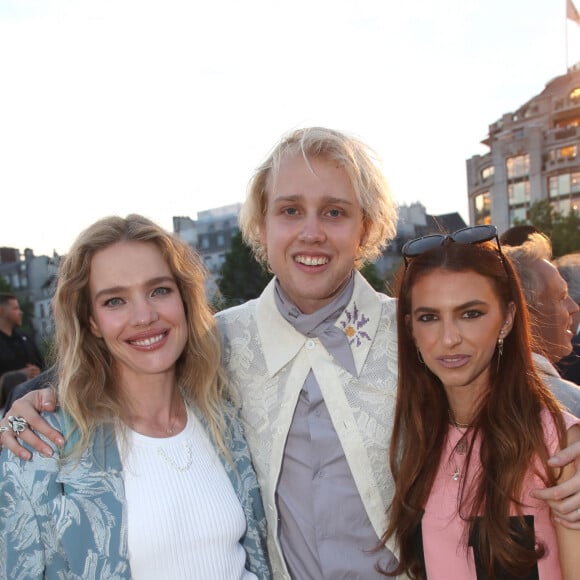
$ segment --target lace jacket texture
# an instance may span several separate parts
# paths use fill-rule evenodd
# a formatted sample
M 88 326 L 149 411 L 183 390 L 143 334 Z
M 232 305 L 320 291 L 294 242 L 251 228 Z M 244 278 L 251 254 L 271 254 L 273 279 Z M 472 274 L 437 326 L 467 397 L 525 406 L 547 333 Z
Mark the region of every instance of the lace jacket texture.
M 376 293 L 357 271 L 352 299 L 336 322 L 349 338 L 357 372 L 356 377 L 339 365 L 318 340 L 299 333 L 279 314 L 274 301 L 274 280 L 270 283 L 259 298 L 216 314 L 222 336 L 224 363 L 233 393 L 239 405 L 246 436 L 262 492 L 269 532 L 268 544 L 273 573 L 276 578 L 289 578 L 277 538 L 278 522 L 276 491 L 286 440 L 299 395 L 310 369 L 314 372 L 368 516 L 378 537 L 382 536 L 387 524 L 385 512 L 394 491 L 388 456 L 396 398 L 397 372 L 396 304 L 394 299 Z

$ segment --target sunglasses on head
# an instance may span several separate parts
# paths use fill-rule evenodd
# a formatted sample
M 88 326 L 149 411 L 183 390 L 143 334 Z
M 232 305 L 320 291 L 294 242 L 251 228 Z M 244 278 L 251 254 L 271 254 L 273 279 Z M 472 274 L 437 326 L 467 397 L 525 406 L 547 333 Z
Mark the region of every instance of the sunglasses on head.
M 434 234 L 421 237 L 411 240 L 405 243 L 402 250 L 405 266 L 406 269 L 410 259 L 430 250 L 440 246 L 447 242 L 454 242 L 466 244 L 474 244 L 483 243 L 495 239 L 498 251 L 503 263 L 503 257 L 497 229 L 494 225 L 478 225 L 463 228 L 458 230 L 451 234 Z

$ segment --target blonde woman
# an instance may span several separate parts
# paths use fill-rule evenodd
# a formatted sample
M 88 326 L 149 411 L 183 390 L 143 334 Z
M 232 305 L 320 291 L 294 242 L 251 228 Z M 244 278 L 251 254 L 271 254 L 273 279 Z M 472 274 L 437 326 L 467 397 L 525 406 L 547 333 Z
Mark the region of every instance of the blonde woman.
M 265 523 L 259 490 L 239 423 L 226 404 L 219 369 L 220 349 L 213 318 L 205 299 L 203 269 L 196 255 L 184 244 L 142 216 L 130 215 L 125 219 L 113 217 L 100 220 L 81 233 L 61 266 L 54 304 L 56 326 L 58 411 L 44 417 L 65 436 L 64 449 L 53 446 L 53 457 L 35 456 L 27 463 L 4 451 L 0 461 L 0 578 L 242 578 L 246 580 L 270 577 L 265 550 Z

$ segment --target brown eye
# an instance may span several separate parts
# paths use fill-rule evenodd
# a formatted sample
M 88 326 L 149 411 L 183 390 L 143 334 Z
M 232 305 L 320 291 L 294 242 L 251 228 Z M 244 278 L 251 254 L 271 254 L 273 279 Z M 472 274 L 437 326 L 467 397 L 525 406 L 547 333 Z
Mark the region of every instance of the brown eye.
M 469 310 L 464 313 L 464 318 L 477 318 L 483 315 L 483 313 L 481 311 L 477 310 Z

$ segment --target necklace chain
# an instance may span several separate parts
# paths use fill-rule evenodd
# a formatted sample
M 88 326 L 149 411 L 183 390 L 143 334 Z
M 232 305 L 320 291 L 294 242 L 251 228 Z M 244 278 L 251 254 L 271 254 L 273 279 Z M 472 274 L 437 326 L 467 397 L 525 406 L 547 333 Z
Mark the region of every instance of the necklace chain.
M 460 439 L 457 444 L 453 453 L 457 453 L 459 455 L 465 455 L 467 448 L 467 444 L 466 439 L 467 435 L 466 432 L 461 432 L 462 434 Z M 471 425 L 466 423 L 461 423 L 455 420 L 452 410 L 449 407 L 448 412 L 450 422 L 455 428 L 460 429 L 467 429 L 471 427 Z M 454 462 L 454 467 L 453 471 L 451 475 L 452 480 L 456 482 L 460 480 L 462 470 L 458 464 L 456 459 Z
M 176 471 L 180 472 L 184 472 L 188 470 L 191 466 L 193 462 L 193 452 L 192 447 L 190 442 L 185 444 L 185 451 L 186 457 L 185 461 L 183 465 L 178 465 L 176 461 L 168 455 L 164 448 L 160 447 L 157 448 L 157 453 L 166 464 Z
M 449 407 L 448 412 L 448 414 L 450 422 L 453 426 L 462 429 L 466 429 L 472 426 L 468 423 L 462 423 L 456 420 L 454 415 L 451 409 Z

